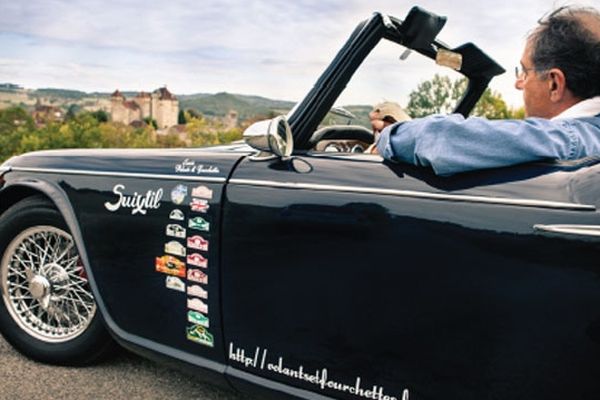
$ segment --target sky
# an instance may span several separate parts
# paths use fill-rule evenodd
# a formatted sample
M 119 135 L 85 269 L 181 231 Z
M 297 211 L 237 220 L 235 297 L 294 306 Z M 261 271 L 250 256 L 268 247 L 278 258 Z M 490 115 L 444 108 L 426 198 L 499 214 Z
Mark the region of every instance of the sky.
M 223 92 L 258 95 L 275 99 L 298 101 L 305 95 L 345 42 L 357 24 L 377 11 L 403 19 L 413 5 L 417 5 L 449 19 L 438 38 L 452 47 L 473 41 L 508 71 L 490 84 L 512 107 L 522 106 L 521 93 L 514 89 L 514 68 L 519 62 L 526 36 L 543 14 L 568 2 L 556 0 L 423 0 L 417 3 L 404 0 L 265 0 L 261 1 L 205 0 L 132 0 L 128 1 L 104 0 L 30 0 L 26 1 L 0 0 L 0 83 L 9 82 L 33 89 L 49 87 L 91 91 L 111 92 L 116 90 L 150 91 L 165 85 L 175 94 L 212 93 Z M 438 67 L 414 54 L 405 62 L 398 60 L 402 50 L 399 46 L 383 45 L 376 49 L 350 84 L 341 101 L 346 104 L 372 104 L 384 100 L 395 100 L 405 105 L 410 91 L 437 72 L 454 76 L 451 70 Z M 600 7 L 600 0 L 579 0 L 575 4 Z

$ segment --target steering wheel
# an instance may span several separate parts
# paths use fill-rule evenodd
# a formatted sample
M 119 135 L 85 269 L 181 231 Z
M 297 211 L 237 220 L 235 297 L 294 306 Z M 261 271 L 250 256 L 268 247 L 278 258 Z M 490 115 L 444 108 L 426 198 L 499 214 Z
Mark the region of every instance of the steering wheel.
M 355 151 L 357 145 L 363 150 L 374 142 L 374 135 L 370 130 L 362 126 L 352 125 L 334 125 L 321 128 L 314 132 L 309 141 L 312 148 L 316 148 L 320 142 L 327 141 L 327 146 L 320 150 L 326 150 L 332 146 L 336 148 L 334 151 L 363 152 L 361 151 Z

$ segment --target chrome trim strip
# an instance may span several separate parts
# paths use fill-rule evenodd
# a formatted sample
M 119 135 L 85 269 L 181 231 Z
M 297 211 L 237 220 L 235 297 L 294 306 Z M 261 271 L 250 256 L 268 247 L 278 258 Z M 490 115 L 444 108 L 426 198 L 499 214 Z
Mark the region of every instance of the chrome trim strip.
M 280 188 L 348 192 L 356 193 L 388 195 L 400 197 L 420 198 L 424 199 L 493 204 L 504 205 L 510 205 L 526 207 L 536 207 L 558 209 L 565 209 L 585 211 L 595 211 L 596 207 L 592 205 L 549 201 L 545 200 L 525 199 L 518 199 L 464 195 L 437 193 L 432 193 L 404 190 L 362 187 L 329 185 L 271 181 L 242 179 L 231 179 L 229 183 L 233 184 L 270 187 Z
M 0 166 L 0 175 L 5 173 L 11 171 L 12 168 L 9 166 Z
M 541 232 L 545 232 L 552 233 L 573 235 L 595 237 L 600 237 L 600 225 L 575 225 L 561 224 L 551 225 L 537 224 L 533 226 L 534 230 Z
M 221 183 L 226 182 L 226 178 L 222 177 L 189 176 L 180 175 L 137 173 L 110 171 L 92 171 L 88 170 L 66 169 L 36 168 L 22 167 L 12 167 L 11 171 L 40 173 L 63 174 L 75 175 L 96 176 L 123 177 L 128 178 L 159 179 L 173 179 L 189 181 L 197 181 Z

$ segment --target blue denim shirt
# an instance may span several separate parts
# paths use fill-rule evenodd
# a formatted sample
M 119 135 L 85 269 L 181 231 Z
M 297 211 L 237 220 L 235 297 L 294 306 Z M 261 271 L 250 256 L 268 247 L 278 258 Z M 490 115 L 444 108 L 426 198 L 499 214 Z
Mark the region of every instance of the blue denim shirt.
M 473 170 L 506 166 L 543 159 L 573 160 L 591 155 L 600 155 L 600 116 L 549 120 L 541 118 L 530 118 L 523 120 L 488 120 L 484 118 L 472 117 L 465 119 L 460 113 L 447 116 L 436 115 L 392 125 L 383 130 L 377 144 L 378 152 L 386 159 L 405 162 L 421 166 L 431 166 L 437 175 L 448 175 Z

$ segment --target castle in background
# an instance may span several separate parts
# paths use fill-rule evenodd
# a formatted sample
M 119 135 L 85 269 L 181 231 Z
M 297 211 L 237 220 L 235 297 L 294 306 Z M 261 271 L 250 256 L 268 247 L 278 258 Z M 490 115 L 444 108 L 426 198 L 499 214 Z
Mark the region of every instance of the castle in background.
M 162 129 L 177 125 L 178 121 L 179 105 L 178 101 L 174 95 L 168 91 L 166 87 L 162 87 L 151 93 L 141 92 L 136 95 L 132 100 L 126 100 L 118 89 L 111 95 L 111 111 L 112 120 L 116 122 L 120 122 L 128 125 L 136 121 L 142 121 L 147 118 L 153 119 L 156 121 L 158 129 Z

